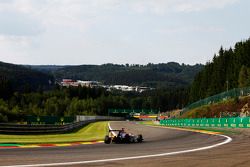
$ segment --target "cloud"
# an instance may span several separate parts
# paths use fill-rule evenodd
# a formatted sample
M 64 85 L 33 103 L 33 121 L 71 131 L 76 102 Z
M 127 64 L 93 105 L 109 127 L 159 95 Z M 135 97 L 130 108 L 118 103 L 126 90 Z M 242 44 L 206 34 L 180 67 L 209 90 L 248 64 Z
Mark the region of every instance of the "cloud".
M 225 7 L 229 5 L 231 5 L 235 3 L 240 0 L 185 0 L 187 1 L 183 1 L 177 5 L 176 4 L 175 10 L 178 12 L 194 12 L 206 10 L 211 9 L 220 9 Z
M 29 60 L 27 56 L 27 49 L 29 49 L 31 45 L 31 41 L 30 37 L 23 36 L 19 36 L 7 35 L 9 36 L 0 35 L 0 60 L 7 62 L 14 63 L 18 63 L 22 62 L 24 63 L 29 61 Z
M 134 0 L 130 1 L 129 0 L 129 5 L 135 12 L 142 13 L 148 12 L 154 14 L 159 14 L 161 15 L 172 12 L 176 13 L 183 12 L 193 12 L 202 11 L 206 10 L 213 9 L 223 8 L 229 5 L 231 5 L 235 3 L 240 0 L 138 0 L 132 1 Z
M 0 34 L 4 35 L 17 36 L 34 36 L 39 34 L 43 31 L 42 27 L 38 21 L 26 15 L 18 13 L 12 12 L 4 12 L 6 13 L 0 12 Z
M 25 36 L 6 36 L 0 35 L 0 44 L 3 45 L 11 47 L 18 48 L 26 47 L 30 46 L 30 38 Z
M 129 57 L 129 55 L 145 55 L 140 53 L 145 50 L 145 54 L 154 55 L 158 50 L 165 54 L 166 44 L 170 38 L 166 39 L 152 33 L 152 29 L 158 29 L 157 32 L 163 34 L 170 34 L 196 32 L 222 32 L 224 27 L 217 27 L 215 22 L 206 22 L 206 24 L 215 26 L 200 25 L 194 20 L 190 19 L 190 22 L 179 20 L 183 14 L 195 12 L 196 13 L 211 10 L 225 8 L 238 2 L 240 0 L 124 0 L 26 0 L 0 0 L 0 52 L 1 60 L 7 60 L 10 62 L 20 62 L 24 63 L 31 62 L 37 64 L 46 62 L 50 62 L 54 59 L 53 63 L 59 63 L 63 61 L 67 63 L 86 61 L 91 60 L 92 63 L 105 60 L 106 62 L 115 60 L 117 55 L 127 60 L 135 58 L 137 56 Z M 148 47 L 147 41 L 152 41 L 152 48 Z M 163 49 L 159 49 L 157 45 L 161 45 Z M 57 58 L 60 54 L 60 60 Z M 172 29 L 169 25 L 173 25 Z
M 170 28 L 160 29 L 155 31 L 158 32 L 162 34 L 171 34 L 182 33 L 199 32 L 205 33 L 214 32 L 221 32 L 225 31 L 224 29 L 220 27 L 210 26 L 186 26 L 184 27 L 180 27 Z
M 36 35 L 53 27 L 56 28 L 70 28 L 81 32 L 85 32 L 93 26 L 115 17 L 116 13 L 123 12 L 148 13 L 156 15 L 163 15 L 170 12 L 188 12 L 201 11 L 211 9 L 222 8 L 228 5 L 231 5 L 239 0 L 129 0 L 125 1 L 115 0 L 35 0 L 0 0 L 0 24 L 1 22 L 0 34 L 11 35 Z

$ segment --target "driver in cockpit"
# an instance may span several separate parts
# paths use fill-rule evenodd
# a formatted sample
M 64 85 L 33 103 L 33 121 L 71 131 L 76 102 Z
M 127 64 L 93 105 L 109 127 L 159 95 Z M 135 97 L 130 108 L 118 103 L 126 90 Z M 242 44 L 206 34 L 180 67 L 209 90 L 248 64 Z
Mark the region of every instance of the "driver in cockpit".
M 125 138 L 126 134 L 125 129 L 123 127 L 120 132 L 119 130 L 119 132 L 118 136 L 122 137 L 120 138 Z

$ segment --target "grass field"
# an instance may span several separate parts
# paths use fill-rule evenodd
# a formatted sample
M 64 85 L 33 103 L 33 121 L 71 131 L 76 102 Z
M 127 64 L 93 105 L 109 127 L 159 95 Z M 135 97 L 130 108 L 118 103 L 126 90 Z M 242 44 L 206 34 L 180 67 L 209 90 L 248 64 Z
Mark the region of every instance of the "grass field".
M 103 140 L 105 135 L 107 134 L 108 128 L 108 122 L 95 122 L 97 123 L 92 123 L 84 127 L 78 131 L 74 133 L 62 134 L 58 134 L 52 135 L 54 134 L 46 135 L 1 135 L 0 133 L 0 143 L 8 143 L 27 144 L 33 144 L 52 143 L 64 143 L 75 142 L 86 141 Z

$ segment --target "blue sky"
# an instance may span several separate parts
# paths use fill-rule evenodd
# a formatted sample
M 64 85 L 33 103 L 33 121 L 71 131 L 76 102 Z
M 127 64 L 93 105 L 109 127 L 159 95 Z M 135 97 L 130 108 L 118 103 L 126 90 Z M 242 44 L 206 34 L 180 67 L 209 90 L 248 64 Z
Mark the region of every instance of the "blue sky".
M 19 64 L 97 64 L 112 63 L 123 64 L 127 63 L 132 64 L 163 63 L 173 61 L 188 64 L 205 63 L 212 60 L 214 54 L 218 52 L 219 48 L 222 46 L 226 48 L 233 47 L 236 42 L 250 38 L 250 24 L 249 20 L 250 12 L 250 1 L 246 0 L 0 0 L 0 61 Z

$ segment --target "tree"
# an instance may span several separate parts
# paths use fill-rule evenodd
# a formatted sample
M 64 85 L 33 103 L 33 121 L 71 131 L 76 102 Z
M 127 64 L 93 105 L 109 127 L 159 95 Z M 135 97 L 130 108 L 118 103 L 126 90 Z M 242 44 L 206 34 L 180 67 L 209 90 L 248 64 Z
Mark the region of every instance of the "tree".
M 13 93 L 12 86 L 11 82 L 7 79 L 5 78 L 7 77 L 1 77 L 0 75 L 0 98 L 7 99 L 11 97 Z
M 239 87 L 241 88 L 245 87 L 249 85 L 250 75 L 249 71 L 250 73 L 250 71 L 247 67 L 243 65 L 241 68 L 240 72 L 239 73 L 239 77 L 238 81 L 239 83 Z
M 7 116 L 9 111 L 8 106 L 6 102 L 4 100 L 0 99 L 0 122 L 7 122 L 8 120 L 8 116 Z
M 229 48 L 231 49 L 226 50 L 221 47 L 217 55 L 214 56 L 212 62 L 208 62 L 205 66 L 202 71 L 197 74 L 191 86 L 190 91 L 189 103 L 223 92 L 227 90 L 227 86 L 229 89 L 233 88 L 250 86 L 250 70 L 248 69 L 250 66 L 250 39 L 243 42 L 239 42 L 235 44 L 235 49 Z

